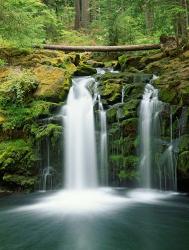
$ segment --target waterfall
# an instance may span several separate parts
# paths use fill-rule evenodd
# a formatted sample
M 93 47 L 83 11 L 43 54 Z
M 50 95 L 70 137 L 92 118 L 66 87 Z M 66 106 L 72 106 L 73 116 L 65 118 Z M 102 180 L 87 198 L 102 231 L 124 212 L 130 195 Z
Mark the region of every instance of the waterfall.
M 141 100 L 140 111 L 139 123 L 140 129 L 140 170 L 142 186 L 146 188 L 150 188 L 152 185 L 152 166 L 154 165 L 153 152 L 156 142 L 153 140 L 158 137 L 159 117 L 159 112 L 160 112 L 162 108 L 162 104 L 158 99 L 158 90 L 154 88 L 151 84 L 147 84 L 145 88 L 145 89 L 142 101 Z
M 158 90 L 153 87 L 151 83 L 146 85 L 142 101 L 140 107 L 139 125 L 140 131 L 140 170 L 141 182 L 143 187 L 148 188 L 158 187 L 162 190 L 177 190 L 177 169 L 176 171 L 177 160 L 175 154 L 175 150 L 178 140 L 174 140 L 173 133 L 173 120 L 172 109 L 170 106 L 170 112 L 169 116 L 170 124 L 170 139 L 168 142 L 161 139 L 161 123 L 160 114 L 164 109 L 165 105 L 158 98 Z
M 124 103 L 125 91 L 125 86 L 122 87 L 121 99 L 121 103 Z
M 50 144 L 48 136 L 46 139 L 46 144 L 45 142 L 47 150 L 46 149 L 46 154 L 47 158 L 46 156 L 47 161 L 46 166 L 42 171 L 41 182 L 42 180 L 42 190 L 44 191 L 51 190 L 53 189 L 53 185 L 54 173 L 55 171 L 51 165 L 50 160 Z
M 103 107 L 103 104 L 102 104 L 100 95 L 98 95 L 99 109 L 100 128 L 100 170 L 101 184 L 106 185 L 107 187 L 108 183 L 108 157 L 107 140 L 107 125 L 106 112 Z
M 72 80 L 72 86 L 69 92 L 66 106 L 62 107 L 61 113 L 64 118 L 64 122 L 65 158 L 65 178 L 64 176 L 65 187 L 68 189 L 78 189 L 93 188 L 97 187 L 98 182 L 97 179 L 96 146 L 94 121 L 93 102 L 92 96 L 87 88 L 94 79 L 90 77 L 79 77 Z

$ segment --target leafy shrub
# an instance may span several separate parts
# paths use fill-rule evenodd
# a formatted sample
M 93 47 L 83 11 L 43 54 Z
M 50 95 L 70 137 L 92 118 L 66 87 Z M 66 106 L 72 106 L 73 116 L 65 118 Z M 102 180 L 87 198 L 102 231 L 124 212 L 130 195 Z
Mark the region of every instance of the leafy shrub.
M 29 100 L 30 95 L 35 91 L 38 86 L 38 82 L 36 78 L 32 75 L 30 71 L 26 70 L 25 70 L 21 72 L 20 71 L 10 76 L 8 80 L 8 88 L 5 88 L 5 92 L 7 102 L 10 103 L 18 105 L 22 105 Z
M 0 59 L 0 67 L 2 67 L 6 65 L 6 62 L 2 59 Z

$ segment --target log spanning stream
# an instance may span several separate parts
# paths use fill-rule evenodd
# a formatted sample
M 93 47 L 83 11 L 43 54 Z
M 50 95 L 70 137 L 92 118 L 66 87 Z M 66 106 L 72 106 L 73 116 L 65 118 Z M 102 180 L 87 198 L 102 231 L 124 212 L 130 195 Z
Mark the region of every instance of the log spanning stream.
M 74 51 L 75 52 L 116 52 L 127 51 L 131 51 L 150 50 L 154 50 L 161 49 L 161 45 L 159 44 L 143 44 L 139 45 L 131 45 L 113 46 L 74 46 L 56 45 L 50 45 L 34 46 L 34 48 L 39 48 L 51 50 L 58 50 L 70 52 Z
M 172 192 L 165 192 L 149 189 L 150 185 L 147 179 L 147 188 L 131 190 L 126 188 L 99 187 L 99 174 L 96 153 L 97 149 L 95 137 L 94 106 L 94 102 L 98 100 L 101 113 L 102 131 L 102 137 L 101 141 L 102 149 L 101 154 L 108 152 L 105 148 L 106 138 L 105 114 L 97 91 L 94 99 L 89 90 L 89 86 L 98 84 L 92 77 L 81 77 L 73 79 L 73 85 L 69 92 L 67 104 L 61 108 L 60 114 L 63 119 L 65 130 L 64 129 L 65 151 L 65 171 L 64 178 L 65 188 L 59 191 L 43 192 L 38 192 L 33 194 L 21 195 L 17 195 L 0 199 L 0 250 L 89 250 L 167 250 L 169 249 L 176 250 L 180 249 L 187 250 L 189 245 L 188 231 L 189 225 L 189 208 L 187 196 Z M 145 105 L 150 102 L 149 96 L 154 96 L 154 88 L 148 86 L 147 93 L 144 97 L 141 109 L 145 112 Z M 146 156 L 149 145 L 149 142 L 143 141 L 143 149 L 142 154 Z M 150 157 L 144 157 L 148 168 L 143 170 L 149 172 Z M 148 119 L 145 129 L 151 126 Z M 107 164 L 102 163 L 102 168 Z

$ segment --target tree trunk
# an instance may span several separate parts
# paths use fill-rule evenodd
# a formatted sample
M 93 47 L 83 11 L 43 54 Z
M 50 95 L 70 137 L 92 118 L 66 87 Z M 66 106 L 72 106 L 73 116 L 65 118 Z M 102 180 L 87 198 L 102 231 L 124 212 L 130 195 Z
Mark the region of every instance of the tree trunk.
M 144 6 L 144 10 L 145 18 L 146 28 L 147 34 L 151 34 L 153 32 L 154 24 L 154 13 L 153 6 L 150 4 L 152 3 L 146 2 Z
M 87 28 L 89 23 L 89 0 L 75 0 L 75 29 L 77 30 L 81 28 Z
M 34 46 L 34 48 L 39 48 L 53 50 L 58 50 L 71 52 L 72 51 L 79 52 L 77 51 L 86 52 L 113 52 L 128 51 L 132 51 L 147 50 L 151 50 L 160 49 L 162 45 L 158 44 L 144 44 L 142 45 L 136 45 L 112 46 L 73 46 L 55 45 L 45 45 L 41 47 L 42 46 Z
M 75 0 L 75 28 L 76 30 L 80 29 L 81 16 L 81 12 L 80 5 L 81 0 Z
M 81 3 L 82 1 L 81 15 L 82 19 L 81 17 L 81 27 L 83 28 L 87 28 L 89 24 L 89 0 L 82 0 Z
M 188 32 L 187 30 L 189 21 L 188 18 L 188 7 L 187 0 L 179 0 L 179 2 L 178 4 L 181 9 L 182 7 L 183 12 L 179 13 L 176 18 L 176 34 L 179 41 L 179 38 L 183 40 L 184 41 L 186 40 L 188 36 Z

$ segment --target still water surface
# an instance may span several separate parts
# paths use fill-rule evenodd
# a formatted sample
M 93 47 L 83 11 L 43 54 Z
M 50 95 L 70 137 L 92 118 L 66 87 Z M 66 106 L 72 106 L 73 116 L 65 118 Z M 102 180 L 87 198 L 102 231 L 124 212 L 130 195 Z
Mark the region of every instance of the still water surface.
M 0 250 L 189 250 L 189 197 L 185 195 L 169 194 L 156 196 L 146 195 L 142 192 L 132 192 L 124 189 L 122 190 L 115 190 L 110 193 L 104 192 L 103 195 L 99 194 L 84 195 L 76 194 L 72 203 L 66 198 L 71 196 L 61 193 L 38 193 L 26 195 L 18 195 L 6 197 L 0 199 Z M 90 200 L 94 198 L 95 202 Z

